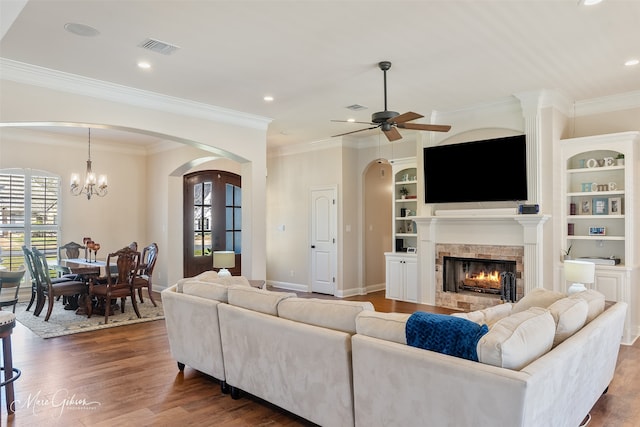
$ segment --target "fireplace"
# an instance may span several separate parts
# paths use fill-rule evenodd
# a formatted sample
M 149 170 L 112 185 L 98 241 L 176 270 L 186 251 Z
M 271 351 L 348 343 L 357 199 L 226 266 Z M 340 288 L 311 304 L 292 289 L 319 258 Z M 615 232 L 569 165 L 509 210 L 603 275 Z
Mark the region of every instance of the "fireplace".
M 512 260 L 487 259 L 443 256 L 443 280 L 442 284 L 444 292 L 467 292 L 501 296 L 502 301 L 515 302 L 516 298 L 515 285 L 516 261 Z
M 436 305 L 466 311 L 470 311 L 482 309 L 502 303 L 520 300 L 524 295 L 523 273 L 524 269 L 524 247 L 517 245 L 493 245 L 440 243 L 435 245 L 435 262 L 436 272 L 435 299 Z M 508 289 L 502 287 L 504 276 L 509 276 L 506 278 Z

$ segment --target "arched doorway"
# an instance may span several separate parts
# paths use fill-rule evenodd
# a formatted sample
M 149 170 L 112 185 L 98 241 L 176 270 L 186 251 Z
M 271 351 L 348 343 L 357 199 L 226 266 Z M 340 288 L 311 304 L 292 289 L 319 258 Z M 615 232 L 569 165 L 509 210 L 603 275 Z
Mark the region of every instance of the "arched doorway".
M 391 194 L 392 182 L 392 172 L 390 163 L 383 159 L 377 159 L 369 164 L 365 170 L 363 178 L 364 186 L 364 283 L 365 289 L 384 289 L 386 279 L 385 272 L 385 252 L 392 251 L 392 198 Z

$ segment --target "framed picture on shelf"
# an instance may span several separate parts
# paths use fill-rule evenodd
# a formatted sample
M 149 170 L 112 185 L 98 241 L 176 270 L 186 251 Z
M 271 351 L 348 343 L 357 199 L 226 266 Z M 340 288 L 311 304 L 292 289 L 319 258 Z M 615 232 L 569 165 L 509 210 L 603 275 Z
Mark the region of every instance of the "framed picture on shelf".
M 580 209 L 580 214 L 583 215 L 591 215 L 591 203 L 589 200 L 585 200 L 581 202 Z
M 609 215 L 608 198 L 594 198 L 592 201 L 592 214 L 595 215 Z
M 622 215 L 622 202 L 621 198 L 617 197 L 615 198 L 610 198 L 609 201 L 609 215 Z
M 596 227 L 592 226 L 593 227 L 589 227 L 589 235 L 591 236 L 595 236 L 602 235 L 602 236 L 606 235 L 606 227 L 599 227 L 601 226 Z

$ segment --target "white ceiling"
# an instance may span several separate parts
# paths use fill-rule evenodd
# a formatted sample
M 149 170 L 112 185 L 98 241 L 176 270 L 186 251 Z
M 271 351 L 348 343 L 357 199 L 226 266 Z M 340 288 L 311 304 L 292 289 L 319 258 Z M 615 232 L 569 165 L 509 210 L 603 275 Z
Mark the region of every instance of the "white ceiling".
M 448 111 L 505 98 L 517 93 L 541 89 L 558 90 L 573 102 L 640 90 L 640 66 L 624 67 L 624 61 L 640 57 L 640 0 L 607 0 L 591 8 L 579 5 L 578 0 L 372 1 L 362 0 L 340 1 L 302 0 L 296 1 L 254 1 L 228 0 L 190 1 L 93 0 L 71 1 L 0 1 L 0 57 L 34 65 L 274 119 L 268 129 L 268 148 L 327 139 L 333 135 L 366 127 L 358 124 L 330 122 L 352 117 L 359 121 L 369 121 L 372 113 L 383 110 L 383 76 L 376 63 L 389 59 L 393 64 L 387 75 L 388 109 L 401 113 L 412 110 L 426 116 L 415 123 L 428 123 L 433 111 Z M 147 37 L 179 46 L 179 50 L 167 56 L 137 47 Z M 95 28 L 101 33 L 94 37 L 80 37 L 64 30 L 66 23 L 81 23 Z M 149 61 L 153 68 L 145 71 L 135 67 L 139 60 Z M 366 110 L 351 112 L 344 107 L 354 104 L 365 106 Z M 268 104 L 262 99 L 269 94 L 276 99 Z

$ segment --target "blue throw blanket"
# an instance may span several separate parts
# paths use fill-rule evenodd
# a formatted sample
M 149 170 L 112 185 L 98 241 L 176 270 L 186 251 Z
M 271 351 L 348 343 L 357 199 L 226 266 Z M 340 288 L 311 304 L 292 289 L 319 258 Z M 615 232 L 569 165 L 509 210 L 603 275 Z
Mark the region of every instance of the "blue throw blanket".
M 408 345 L 474 361 L 478 361 L 477 350 L 477 344 L 481 337 L 489 331 L 487 325 L 479 325 L 469 320 L 447 315 L 422 312 L 415 312 L 408 319 L 406 325 L 406 340 Z

